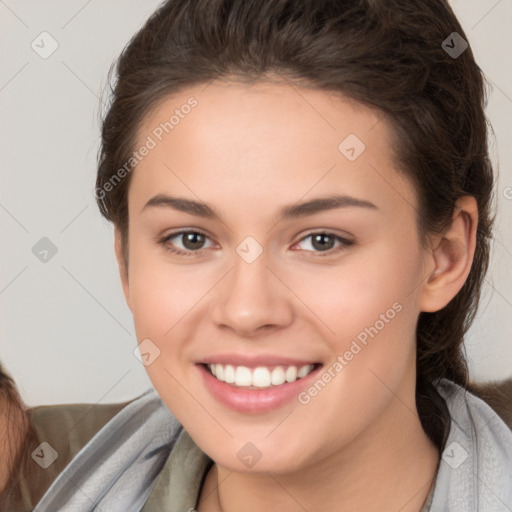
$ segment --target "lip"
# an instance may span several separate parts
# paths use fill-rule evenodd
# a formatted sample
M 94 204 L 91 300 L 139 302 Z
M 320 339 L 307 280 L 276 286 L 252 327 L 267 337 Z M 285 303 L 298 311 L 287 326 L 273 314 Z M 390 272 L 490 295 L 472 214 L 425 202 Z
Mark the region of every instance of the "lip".
M 302 390 L 310 386 L 313 379 L 315 379 L 323 365 L 319 363 L 308 375 L 293 382 L 265 389 L 257 389 L 241 388 L 218 380 L 211 374 L 204 363 L 197 363 L 196 367 L 206 388 L 215 399 L 223 405 L 240 413 L 259 414 L 269 412 L 279 408 L 297 397 Z M 221 361 L 220 357 L 215 360 Z
M 302 360 L 272 355 L 259 355 L 251 356 L 232 354 L 220 354 L 202 359 L 197 363 L 208 364 L 217 364 L 239 366 L 244 366 L 250 368 L 255 368 L 259 366 L 271 367 L 276 366 L 296 366 L 300 368 L 302 366 L 312 364 L 318 364 L 320 361 L 310 360 Z

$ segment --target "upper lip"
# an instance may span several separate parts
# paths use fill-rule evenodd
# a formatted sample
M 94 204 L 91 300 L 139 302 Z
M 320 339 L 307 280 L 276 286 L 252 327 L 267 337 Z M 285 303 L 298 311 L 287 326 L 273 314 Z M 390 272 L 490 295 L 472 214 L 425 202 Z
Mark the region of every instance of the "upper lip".
M 207 357 L 199 361 L 199 363 L 206 364 L 217 364 L 239 366 L 243 366 L 253 368 L 260 366 L 295 366 L 300 367 L 306 365 L 319 363 L 318 361 L 302 359 L 298 359 L 273 355 L 255 355 L 251 356 L 232 354 L 220 354 Z

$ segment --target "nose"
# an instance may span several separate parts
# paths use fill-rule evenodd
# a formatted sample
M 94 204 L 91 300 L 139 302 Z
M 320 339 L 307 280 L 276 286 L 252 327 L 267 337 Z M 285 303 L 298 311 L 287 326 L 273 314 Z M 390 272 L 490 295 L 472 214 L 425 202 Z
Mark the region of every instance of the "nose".
M 264 251 L 255 261 L 249 263 L 237 255 L 234 259 L 234 266 L 220 284 L 219 293 L 213 309 L 213 320 L 220 327 L 229 328 L 240 336 L 249 338 L 259 336 L 263 331 L 276 330 L 285 327 L 293 321 L 293 310 L 291 300 L 293 295 L 276 273 L 268 267 Z

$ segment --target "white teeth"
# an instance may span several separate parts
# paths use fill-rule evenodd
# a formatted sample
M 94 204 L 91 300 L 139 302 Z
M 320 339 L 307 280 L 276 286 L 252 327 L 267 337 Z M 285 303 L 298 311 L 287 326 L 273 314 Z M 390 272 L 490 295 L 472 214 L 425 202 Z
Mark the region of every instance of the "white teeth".
M 271 382 L 270 372 L 267 368 L 263 367 L 257 367 L 252 374 L 252 384 L 253 386 L 262 388 L 270 386 Z
M 280 385 L 284 383 L 286 379 L 285 378 L 285 373 L 283 367 L 280 366 L 273 369 L 271 375 L 271 384 L 274 385 Z
M 235 384 L 238 386 L 252 386 L 252 378 L 251 371 L 248 367 L 240 366 L 236 367 L 235 374 Z
M 286 370 L 285 375 L 286 381 L 289 382 L 294 382 L 296 379 L 297 381 L 297 367 L 293 366 L 289 366 Z
M 314 369 L 314 364 L 305 365 L 299 368 L 295 366 L 290 366 L 286 367 L 280 366 L 275 367 L 271 370 L 263 366 L 257 367 L 252 370 L 248 367 L 216 364 L 209 364 L 208 367 L 213 375 L 219 380 L 240 387 L 248 387 L 267 388 L 271 386 L 278 386 L 286 382 L 290 383 L 306 376 Z
M 304 366 L 303 366 L 298 370 L 297 375 L 298 378 L 302 378 L 306 376 L 309 372 L 310 371 L 309 366 L 311 365 L 306 365 Z
M 235 381 L 235 370 L 233 366 L 231 365 L 226 365 L 224 369 L 224 381 L 227 383 L 234 383 Z
M 224 370 L 221 364 L 216 364 L 215 367 L 215 374 L 220 381 L 224 380 Z

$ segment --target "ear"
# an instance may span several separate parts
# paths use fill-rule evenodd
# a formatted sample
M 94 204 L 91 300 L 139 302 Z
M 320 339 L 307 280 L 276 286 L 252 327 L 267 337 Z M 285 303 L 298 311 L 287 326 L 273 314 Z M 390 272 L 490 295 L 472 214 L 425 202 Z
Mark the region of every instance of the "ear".
M 478 209 L 476 199 L 471 196 L 465 196 L 458 199 L 450 225 L 443 234 L 431 238 L 432 243 L 426 258 L 426 266 L 429 270 L 427 278 L 424 283 L 420 297 L 420 311 L 429 312 L 439 311 L 451 301 L 463 286 L 471 270 L 476 244 L 476 232 L 478 224 Z
M 124 296 L 128 306 L 131 311 L 131 304 L 129 290 L 128 267 L 127 262 L 125 259 L 122 248 L 122 239 L 121 234 L 118 227 L 116 225 L 114 228 L 114 243 L 115 253 L 118 265 Z

